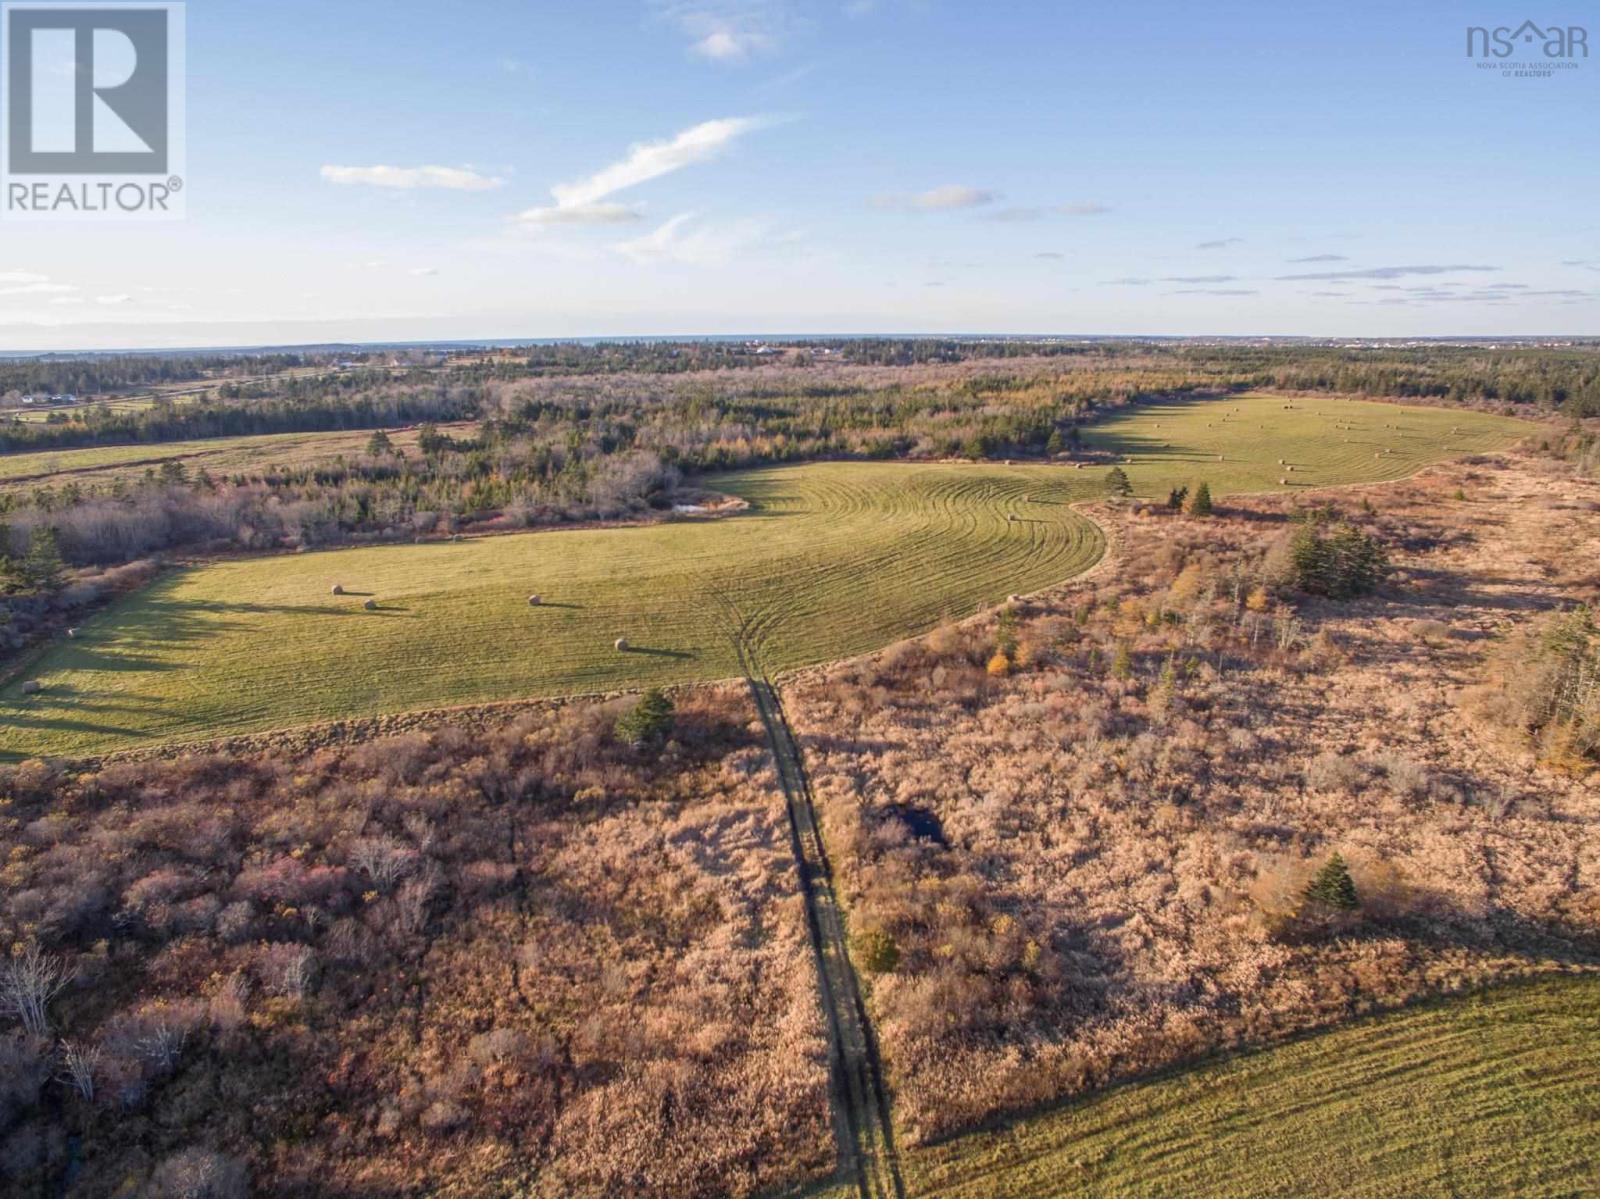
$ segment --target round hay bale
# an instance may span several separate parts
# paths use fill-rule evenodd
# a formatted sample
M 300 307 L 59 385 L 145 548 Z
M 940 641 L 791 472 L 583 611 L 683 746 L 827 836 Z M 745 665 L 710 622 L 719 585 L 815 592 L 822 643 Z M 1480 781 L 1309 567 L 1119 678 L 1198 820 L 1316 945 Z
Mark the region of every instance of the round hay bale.
M 340 584 L 334 584 L 331 589 L 331 594 L 335 596 L 341 596 L 345 594 L 345 588 Z
M 1289 480 L 1286 478 L 1279 478 L 1279 486 L 1286 486 L 1289 484 Z
M 1296 469 L 1293 465 L 1289 465 L 1285 468 L 1288 473 L 1293 473 Z
M 617 652 L 628 652 L 630 648 L 630 643 L 626 637 L 618 637 L 614 643 L 614 647 Z
M 21 689 L 22 694 L 27 695 L 31 695 L 38 694 L 42 689 L 42 684 L 35 680 L 30 680 L 23 683 Z
M 529 596 L 528 601 L 529 605 L 535 607 L 541 606 L 542 602 L 542 597 L 536 594 Z
M 1010 594 L 1007 598 L 1008 605 L 1018 605 L 1023 603 L 1023 596 L 1016 594 Z
M 1278 465 L 1282 466 L 1286 464 L 1284 459 L 1278 459 Z
M 1225 455 L 1219 454 L 1216 459 L 1220 462 L 1225 461 Z
M 363 607 L 365 611 L 374 611 L 378 609 L 379 605 L 377 599 L 369 599 L 364 602 Z

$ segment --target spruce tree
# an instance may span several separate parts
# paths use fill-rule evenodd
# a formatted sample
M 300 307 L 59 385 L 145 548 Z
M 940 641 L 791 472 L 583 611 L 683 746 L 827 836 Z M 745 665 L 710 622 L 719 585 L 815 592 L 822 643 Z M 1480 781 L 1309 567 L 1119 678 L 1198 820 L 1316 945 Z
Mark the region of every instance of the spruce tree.
M 27 584 L 35 590 L 52 591 L 59 587 L 64 566 L 59 552 L 55 530 L 47 526 L 41 526 L 32 532 L 28 553 L 22 562 L 22 574 Z
M 21 584 L 21 578 L 17 564 L 9 557 L 10 533 L 8 525 L 0 520 L 0 595 Z
M 674 725 L 674 705 L 668 696 L 657 686 L 645 691 L 633 709 L 618 720 L 615 731 L 618 739 L 637 748 L 664 740 Z
M 1170 490 L 1167 505 L 1170 510 L 1177 512 L 1183 510 L 1189 493 L 1187 487 L 1181 486 Z
M 1334 852 L 1316 876 L 1306 887 L 1305 895 L 1308 900 L 1338 912 L 1353 912 L 1359 908 L 1359 898 L 1352 878 L 1341 854 Z
M 1126 497 L 1132 495 L 1133 489 L 1126 472 L 1119 466 L 1112 468 L 1106 477 L 1105 483 L 1107 492 L 1113 495 Z
M 1111 665 L 1111 673 L 1113 677 L 1123 680 L 1131 678 L 1133 671 L 1133 661 L 1130 649 L 1126 642 L 1119 642 L 1116 649 Z
M 1214 510 L 1213 503 L 1208 483 L 1201 481 L 1197 485 L 1194 491 L 1188 500 L 1187 513 L 1192 516 L 1203 517 L 1211 516 Z

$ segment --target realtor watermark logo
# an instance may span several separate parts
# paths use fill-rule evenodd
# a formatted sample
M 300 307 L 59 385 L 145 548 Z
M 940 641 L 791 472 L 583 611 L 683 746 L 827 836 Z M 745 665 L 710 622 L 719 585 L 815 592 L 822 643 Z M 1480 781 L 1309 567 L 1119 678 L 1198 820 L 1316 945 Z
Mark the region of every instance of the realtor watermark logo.
M 0 216 L 7 220 L 154 220 L 182 218 L 186 213 L 185 172 L 184 3 L 34 3 L 12 0 L 0 5 L 0 64 L 4 77 L 0 85 Z
M 1466 54 L 1480 70 L 1492 72 L 1508 78 L 1550 78 L 1577 70 L 1589 56 L 1588 32 L 1585 26 L 1554 24 L 1541 26 L 1530 19 L 1517 26 L 1507 25 L 1494 27 L 1468 26 L 1466 32 Z

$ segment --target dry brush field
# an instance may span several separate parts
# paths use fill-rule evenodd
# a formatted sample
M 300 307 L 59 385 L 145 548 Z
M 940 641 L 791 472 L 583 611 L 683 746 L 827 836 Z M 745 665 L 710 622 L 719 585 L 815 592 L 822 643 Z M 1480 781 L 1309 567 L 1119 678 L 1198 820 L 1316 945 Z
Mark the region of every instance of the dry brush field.
M 1591 766 L 1547 767 L 1491 720 L 1498 687 L 1485 684 L 1504 636 L 1561 607 L 1600 599 L 1600 488 L 1551 463 L 1516 457 L 1449 466 L 1366 491 L 1232 500 L 1212 519 L 1102 512 L 1118 543 L 1116 568 L 1022 606 L 1012 663 L 991 670 L 999 630 L 989 618 L 790 681 L 784 698 L 808 754 L 894 1091 L 896 1122 L 911 1142 L 931 1141 L 1004 1111 L 1045 1103 L 1233 1045 L 1255 1044 L 1418 997 L 1554 967 L 1600 965 L 1600 779 Z M 1374 598 L 1282 604 L 1259 586 L 1269 547 L 1284 538 L 1290 508 L 1329 500 L 1392 546 L 1399 574 Z M 1363 914 L 1353 924 L 1307 922 L 1302 889 L 1334 850 L 1350 860 Z
M 583 704 L 473 729 L 451 727 L 306 755 L 206 756 L 69 774 L 34 765 L 0 771 L 0 942 L 13 954 L 31 946 L 72 974 L 35 1024 L 0 1036 L 0 1172 L 6 1194 L 45 1194 L 70 1168 L 75 1196 L 641 1195 L 666 1197 L 744 1195 L 832 1170 L 825 1040 L 782 802 L 744 689 L 704 689 L 681 699 L 673 741 L 645 755 L 611 737 L 617 708 Z

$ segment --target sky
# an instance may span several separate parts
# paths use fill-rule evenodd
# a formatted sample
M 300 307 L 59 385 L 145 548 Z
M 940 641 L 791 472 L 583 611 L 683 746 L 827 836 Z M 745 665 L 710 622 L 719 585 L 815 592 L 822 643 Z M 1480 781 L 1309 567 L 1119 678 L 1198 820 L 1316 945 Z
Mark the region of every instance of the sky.
M 1501 3 L 1090 3 L 1022 0 L 451 0 L 194 0 L 187 6 L 187 218 L 176 222 L 0 223 L 0 350 L 686 334 L 913 333 L 1421 336 L 1600 333 L 1600 57 L 1549 78 L 1508 78 L 1466 56 L 1467 26 L 1518 26 L 1531 11 Z M 1600 28 L 1594 5 L 1546 0 L 1540 20 Z

